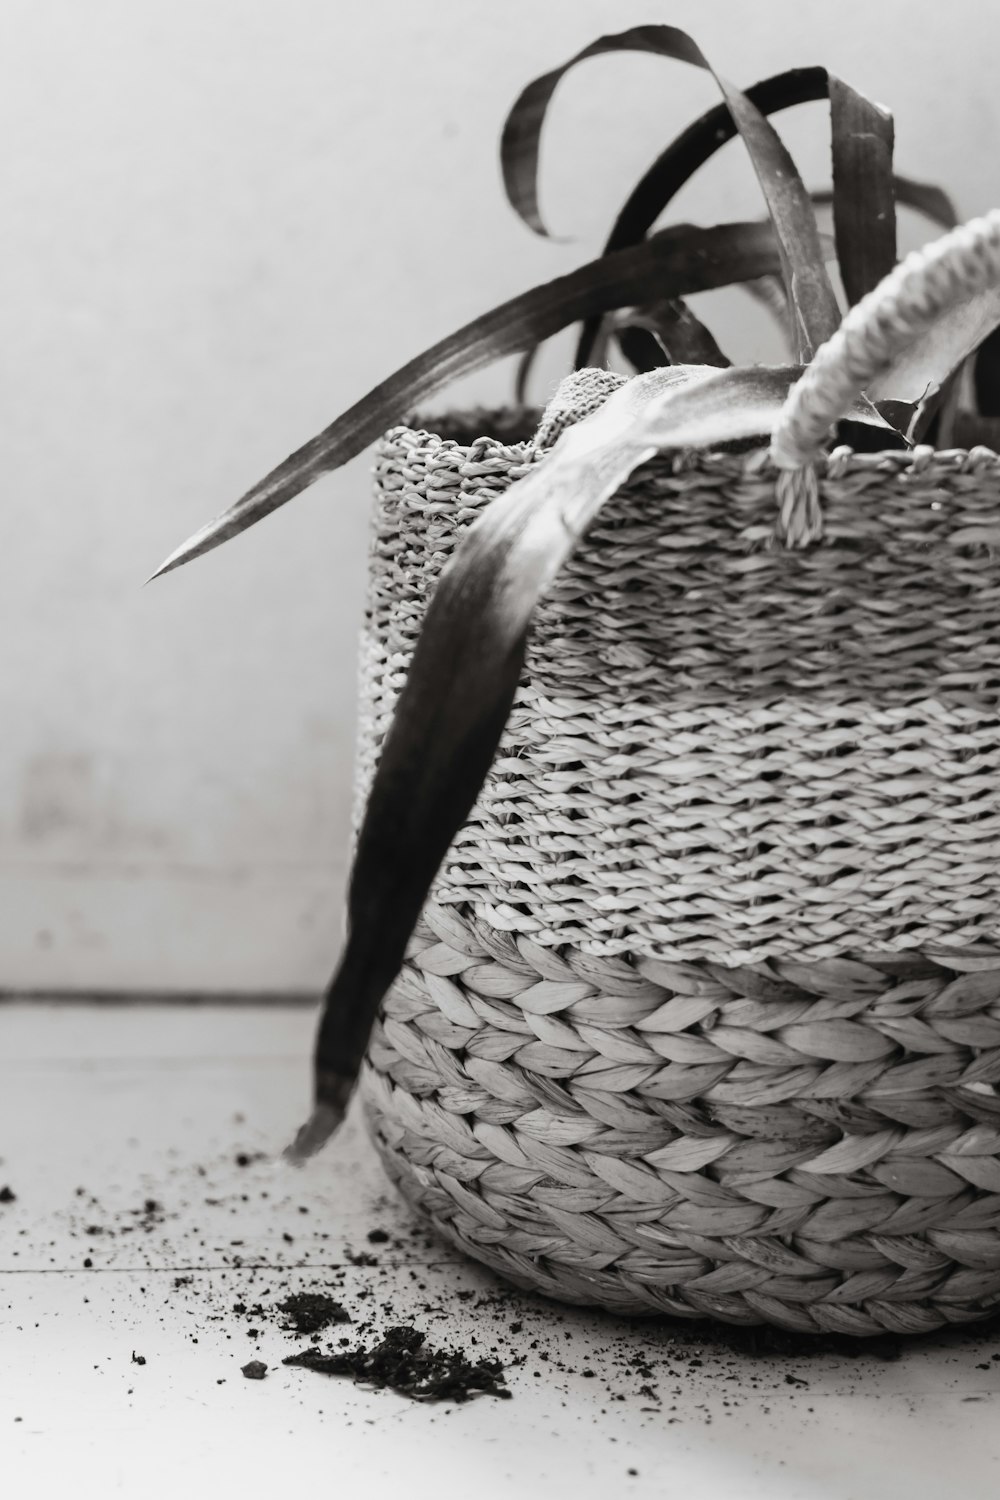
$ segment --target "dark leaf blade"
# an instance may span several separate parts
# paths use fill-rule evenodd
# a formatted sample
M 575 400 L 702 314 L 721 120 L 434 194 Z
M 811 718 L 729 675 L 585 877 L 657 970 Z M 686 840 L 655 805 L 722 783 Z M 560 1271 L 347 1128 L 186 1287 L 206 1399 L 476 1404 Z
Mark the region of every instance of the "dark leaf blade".
M 636 373 L 642 374 L 670 366 L 673 362 L 661 342 L 651 330 L 639 324 L 625 323 L 615 329 L 615 340 L 622 355 Z
M 977 351 L 974 368 L 973 380 L 978 412 L 984 418 L 995 419 L 1000 416 L 1000 331 L 994 329 L 984 340 Z
M 989 287 L 970 295 L 941 313 L 927 331 L 914 339 L 887 368 L 874 377 L 869 384 L 869 393 L 873 401 L 901 402 L 920 407 L 944 387 L 946 382 L 966 359 L 983 344 L 1000 324 L 1000 288 Z
M 755 300 L 765 307 L 777 323 L 783 335 L 786 346 L 790 349 L 794 340 L 788 301 L 783 284 L 779 277 L 769 276 L 745 283 L 743 289 Z
M 933 223 L 946 230 L 956 227 L 959 221 L 955 207 L 948 195 L 941 188 L 895 173 L 892 184 L 894 199 L 897 205 L 905 207 L 919 213 Z M 834 201 L 833 191 L 823 189 L 812 193 L 813 203 L 818 207 L 831 205 Z
M 532 373 L 541 348 L 541 343 L 534 343 L 522 353 L 517 363 L 514 380 L 514 399 L 517 406 L 525 408 L 528 404 L 528 388 Z
M 682 295 L 774 273 L 781 263 L 771 225 L 759 222 L 699 228 L 690 225 L 673 228 L 516 297 L 457 331 L 398 370 L 277 467 L 230 508 L 174 551 L 153 576 L 160 576 L 230 540 L 283 505 L 322 476 L 354 458 L 406 412 L 459 377 L 532 346 L 589 314 L 606 312 L 660 295 Z
M 625 356 L 639 372 L 660 367 L 666 364 L 712 366 L 718 368 L 728 368 L 732 363 L 722 352 L 710 330 L 694 315 L 683 299 L 664 299 L 620 314 L 616 318 L 616 338 Z
M 605 245 L 605 253 L 641 242 L 682 187 L 727 143 L 737 136 L 737 125 L 726 103 L 713 106 L 676 137 L 653 162 L 622 205 Z M 792 69 L 747 87 L 746 95 L 762 114 L 770 115 L 795 106 L 827 97 L 828 71 L 820 67 Z M 584 321 L 575 356 L 576 369 L 590 364 L 598 323 L 591 319 Z
M 545 460 L 488 506 L 468 530 L 433 594 L 372 782 L 358 840 L 349 893 L 348 937 L 340 965 L 326 994 L 316 1045 L 316 1111 L 289 1152 L 296 1160 L 312 1153 L 333 1133 L 346 1111 L 381 1001 L 401 967 L 412 930 L 448 848 L 472 807 L 493 760 L 514 699 L 534 608 L 605 502 L 656 452 L 767 439 L 801 367 L 716 370 L 674 367 L 628 381 L 595 413 L 566 431 Z M 867 420 L 871 410 L 862 401 L 851 414 Z
M 726 105 L 717 105 L 696 120 L 659 154 L 629 195 L 618 214 L 605 246 L 605 252 L 639 242 L 651 229 L 679 191 L 716 152 L 736 135 L 736 125 Z M 823 66 L 788 70 L 747 87 L 746 96 L 762 114 L 769 116 L 794 106 L 823 100 L 829 96 L 830 75 Z M 954 207 L 941 189 L 897 175 L 894 180 L 895 198 L 949 229 L 957 223 Z M 576 355 L 577 369 L 589 363 L 589 348 L 595 333 L 593 320 L 584 324 Z M 832 201 L 831 193 L 816 196 L 814 201 Z
M 578 63 L 602 53 L 617 51 L 648 52 L 708 70 L 725 97 L 726 105 L 749 154 L 781 246 L 784 275 L 796 313 L 799 355 L 805 361 L 833 334 L 840 322 L 839 308 L 823 262 L 812 204 L 792 159 L 777 133 L 749 97 L 717 73 L 692 38 L 680 28 L 652 24 L 601 38 L 563 64 L 527 86 L 509 114 L 501 142 L 501 165 L 510 203 L 538 233 L 546 233 L 537 202 L 538 159 L 541 130 L 549 102 L 560 80 Z
M 933 184 L 928 184 L 897 174 L 894 179 L 894 191 L 898 202 L 920 213 L 946 230 L 957 227 L 959 220 L 956 209 L 949 195 Z
M 629 195 L 618 214 L 605 246 L 605 252 L 637 243 L 645 237 L 679 191 L 718 150 L 737 135 L 737 126 L 725 102 L 711 108 L 676 137 L 654 161 Z M 746 96 L 762 115 L 768 116 L 798 105 L 827 97 L 828 76 L 826 68 L 811 67 L 789 70 L 750 86 L 745 90 Z
M 893 171 L 894 128 L 891 114 L 860 94 L 832 74 L 828 83 L 831 114 L 834 226 L 840 270 L 848 300 L 853 306 L 893 270 L 897 259 L 895 201 Z
M 522 91 L 509 112 L 501 134 L 500 155 L 502 179 L 509 202 L 525 223 L 539 235 L 548 237 L 549 232 L 541 216 L 538 199 L 538 163 L 541 129 L 554 92 L 565 75 L 580 63 L 597 56 L 621 51 L 652 52 L 675 57 L 673 50 L 665 52 L 659 33 L 674 32 L 673 27 L 639 26 L 621 33 L 602 37 L 582 49 L 567 62 L 530 82 Z M 678 31 L 675 35 L 697 51 L 684 33 Z M 697 61 L 693 55 L 682 60 Z

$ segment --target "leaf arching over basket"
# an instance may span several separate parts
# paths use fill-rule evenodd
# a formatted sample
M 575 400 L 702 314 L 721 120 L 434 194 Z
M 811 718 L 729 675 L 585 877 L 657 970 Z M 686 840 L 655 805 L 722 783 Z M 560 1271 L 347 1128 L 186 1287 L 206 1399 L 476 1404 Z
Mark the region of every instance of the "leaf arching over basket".
M 474 803 L 495 755 L 517 689 L 534 608 L 605 502 L 657 451 L 709 447 L 750 438 L 767 439 L 801 367 L 730 369 L 674 366 L 638 377 L 619 388 L 596 413 L 567 430 L 544 461 L 492 502 L 469 528 L 433 594 L 380 757 L 360 830 L 349 890 L 347 943 L 325 999 L 316 1048 L 316 1111 L 289 1152 L 296 1159 L 313 1153 L 337 1127 L 347 1107 L 381 1000 L 401 967 L 407 943 L 441 862 Z M 850 413 L 860 421 L 872 420 L 871 408 L 862 401 Z
M 598 260 L 519 296 L 471 322 L 397 370 L 260 481 L 235 504 L 176 549 L 152 576 L 160 576 L 224 543 L 274 511 L 317 480 L 355 457 L 414 406 L 457 378 L 532 345 L 593 312 L 603 312 L 663 296 L 680 296 L 774 273 L 780 268 L 780 255 L 772 227 L 766 220 L 706 227 L 676 225 L 637 245 Z

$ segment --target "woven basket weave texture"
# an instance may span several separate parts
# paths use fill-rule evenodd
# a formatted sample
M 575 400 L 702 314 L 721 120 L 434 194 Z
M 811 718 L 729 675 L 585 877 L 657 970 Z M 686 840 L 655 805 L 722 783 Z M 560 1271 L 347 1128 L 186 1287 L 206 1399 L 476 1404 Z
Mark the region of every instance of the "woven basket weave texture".
M 892 951 L 994 939 L 1000 929 L 1000 735 L 1000 570 L 995 566 L 997 458 L 991 454 L 938 454 L 918 452 L 832 459 L 824 486 L 828 544 L 805 554 L 770 548 L 775 483 L 752 456 L 701 456 L 650 464 L 609 505 L 538 610 L 525 676 L 499 754 L 472 816 L 455 842 L 433 893 L 440 904 L 468 904 L 481 919 L 547 946 L 570 942 L 587 952 L 750 963 L 779 957 L 826 958 L 861 947 Z M 369 618 L 362 646 L 362 736 L 358 796 L 363 796 L 419 631 L 426 599 L 465 528 L 490 498 L 526 470 L 538 450 L 480 443 L 466 450 L 423 433 L 395 429 L 379 449 Z
M 827 542 L 809 553 L 771 548 L 775 482 L 758 454 L 662 458 L 645 468 L 606 509 L 538 612 L 523 683 L 493 771 L 443 870 L 370 1046 L 363 1091 L 374 1138 L 390 1174 L 445 1235 L 509 1278 L 555 1297 L 612 1308 L 856 1334 L 925 1331 L 1000 1307 L 1000 948 L 998 944 L 998 572 L 992 554 L 1000 460 L 988 452 L 833 455 L 820 473 Z M 362 647 L 362 718 L 357 787 L 360 808 L 433 584 L 471 519 L 538 458 L 539 447 L 480 441 L 465 449 L 424 432 L 394 429 L 379 448 L 369 614 Z M 548 441 L 574 413 L 572 386 L 548 416 Z

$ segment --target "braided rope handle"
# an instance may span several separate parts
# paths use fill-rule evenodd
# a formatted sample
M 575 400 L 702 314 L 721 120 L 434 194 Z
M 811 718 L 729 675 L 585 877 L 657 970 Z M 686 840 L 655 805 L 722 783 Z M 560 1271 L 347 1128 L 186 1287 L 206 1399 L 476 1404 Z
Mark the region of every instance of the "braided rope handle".
M 879 285 L 849 311 L 835 335 L 818 350 L 811 364 L 789 394 L 771 439 L 770 458 L 781 471 L 778 481 L 779 533 L 788 546 L 804 546 L 820 538 L 823 530 L 815 462 L 830 429 L 858 395 L 906 349 L 932 328 L 942 314 L 1000 282 L 1000 208 L 974 219 L 907 256 Z

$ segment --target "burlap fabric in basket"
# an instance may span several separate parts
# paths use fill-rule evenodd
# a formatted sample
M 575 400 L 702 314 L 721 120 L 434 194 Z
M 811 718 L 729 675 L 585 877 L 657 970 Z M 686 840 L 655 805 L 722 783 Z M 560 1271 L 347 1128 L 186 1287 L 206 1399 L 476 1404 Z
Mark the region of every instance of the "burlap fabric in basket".
M 836 453 L 792 475 L 822 518 L 823 538 L 803 551 L 775 544 L 776 462 L 794 469 L 834 417 L 824 357 L 772 453 L 670 455 L 652 462 L 610 503 L 538 612 L 522 686 L 492 774 L 447 860 L 371 1044 L 362 1087 L 372 1134 L 389 1174 L 450 1240 L 512 1281 L 560 1299 L 612 1309 L 856 1334 L 925 1331 L 1000 1308 L 1000 585 L 1000 460 L 991 452 Z M 485 437 L 465 447 L 425 431 L 394 428 L 378 450 L 369 608 L 363 642 L 359 800 L 367 783 L 434 583 L 468 523 L 621 378 L 588 371 L 563 386 L 533 442 L 508 447 Z M 946 272 L 925 252 L 917 311 L 904 299 L 906 263 L 896 274 L 889 321 L 914 335 L 954 289 L 925 290 Z M 833 364 L 859 384 L 858 338 L 880 347 L 872 309 L 851 314 Z M 956 240 L 967 259 L 982 255 L 982 229 L 971 225 Z M 1000 270 L 1000 226 L 991 215 L 989 249 Z

